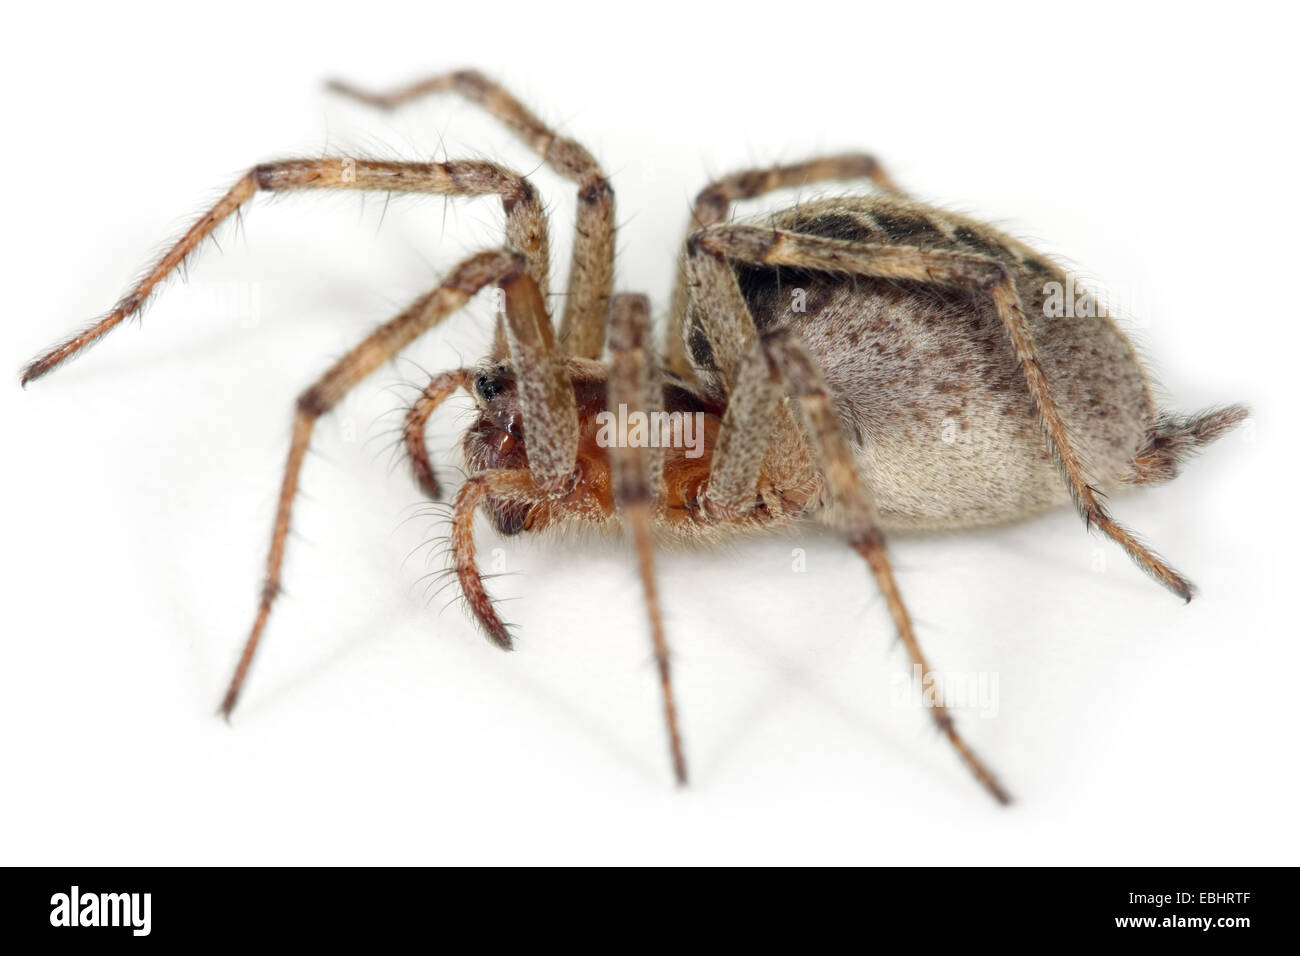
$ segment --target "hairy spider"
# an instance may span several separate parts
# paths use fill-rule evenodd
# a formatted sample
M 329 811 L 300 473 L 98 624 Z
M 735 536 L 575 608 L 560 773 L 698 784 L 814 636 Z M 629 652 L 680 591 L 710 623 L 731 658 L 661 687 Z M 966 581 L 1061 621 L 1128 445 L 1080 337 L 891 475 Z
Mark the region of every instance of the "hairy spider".
M 1072 281 L 1057 264 L 991 226 L 907 199 L 871 155 L 839 155 L 725 176 L 698 194 L 680 268 L 661 365 L 651 341 L 648 298 L 614 293 L 615 201 L 609 181 L 586 148 L 548 128 L 504 89 L 478 73 L 460 70 L 380 96 L 334 82 L 335 91 L 386 109 L 438 91 L 459 93 L 492 114 L 578 188 L 574 253 L 557 332 L 548 311 L 548 226 L 538 194 L 525 177 L 489 161 L 390 162 L 348 157 L 275 161 L 251 168 L 103 318 L 26 366 L 23 385 L 52 370 L 137 312 L 198 245 L 261 190 L 342 189 L 500 197 L 506 219 L 503 246 L 462 260 L 438 286 L 356 345 L 299 397 L 258 609 L 220 710 L 230 717 L 280 588 L 282 563 L 300 471 L 315 425 L 350 389 L 489 286 L 500 290 L 493 350 L 483 364 L 434 376 L 405 417 L 404 439 L 419 485 L 432 497 L 441 491 L 426 449 L 425 426 L 434 409 L 459 388 L 473 395 L 479 415 L 462 440 L 470 475 L 454 496 L 450 556 L 469 609 L 495 645 L 512 646 L 476 566 L 472 519 L 480 505 L 503 536 L 574 522 L 626 526 L 635 542 L 676 779 L 687 778 L 654 571 L 653 542 L 661 534 L 697 542 L 814 519 L 839 530 L 868 565 L 915 670 L 928 685 L 932 676 L 885 554 L 884 531 L 964 528 L 1019 519 L 1073 500 L 1088 527 L 1098 527 L 1162 585 L 1189 601 L 1193 586 L 1109 516 L 1103 493 L 1174 478 L 1180 461 L 1247 416 L 1239 405 L 1185 417 L 1160 412 L 1135 348 L 1101 307 L 1065 318 L 1050 315 L 1049 290 Z M 733 203 L 785 187 L 854 178 L 873 181 L 875 194 L 800 204 L 758 224 L 729 221 Z M 609 439 L 607 411 L 659 421 L 676 413 L 701 424 L 695 443 Z M 997 800 L 1008 802 L 1005 789 L 961 738 L 941 697 L 930 712 L 965 764 Z

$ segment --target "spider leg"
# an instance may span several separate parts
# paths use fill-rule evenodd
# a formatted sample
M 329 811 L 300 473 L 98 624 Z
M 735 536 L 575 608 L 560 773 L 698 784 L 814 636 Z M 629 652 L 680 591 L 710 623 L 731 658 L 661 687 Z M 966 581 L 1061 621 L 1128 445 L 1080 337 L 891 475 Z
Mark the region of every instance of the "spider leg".
M 697 195 L 692 208 L 688 237 L 700 229 L 726 220 L 734 202 L 755 198 L 776 190 L 835 180 L 870 179 L 878 190 L 897 196 L 905 196 L 873 155 L 862 153 L 817 157 L 797 163 L 739 171 L 712 182 Z M 680 263 L 672 301 L 666 350 L 668 370 L 689 381 L 694 377 L 682 339 L 690 293 L 691 278 L 688 271 L 688 259 Z
M 629 447 L 619 445 L 609 448 L 616 496 L 625 525 L 632 531 L 647 610 L 655 659 L 661 686 L 665 721 L 677 784 L 687 784 L 687 772 L 671 678 L 670 659 L 663 623 L 654 566 L 654 551 L 651 533 L 654 506 L 662 483 L 663 451 L 658 447 Z M 608 398 L 608 408 L 618 415 L 620 406 L 650 414 L 660 409 L 663 391 L 654 365 L 649 301 L 642 295 L 617 295 L 612 302 L 609 332 L 611 357 Z
M 228 718 L 235 705 L 280 588 L 284 551 L 302 466 L 316 421 L 337 405 L 352 388 L 429 329 L 466 304 L 472 296 L 488 285 L 499 284 L 506 292 L 506 327 L 521 377 L 533 386 L 521 389 L 521 410 L 535 437 L 531 462 L 537 484 L 546 491 L 574 469 L 577 445 L 577 418 L 572 389 L 564 366 L 555 353 L 552 328 L 537 287 L 521 254 L 507 250 L 480 253 L 465 260 L 436 288 L 369 335 L 334 364 L 314 385 L 302 393 L 297 403 L 291 442 L 277 507 L 263 587 L 255 619 L 220 710 Z
M 517 500 L 533 500 L 539 495 L 529 471 L 525 470 L 491 469 L 474 474 L 463 483 L 454 498 L 451 537 L 451 554 L 453 565 L 462 593 L 473 616 L 492 642 L 503 650 L 513 649 L 507 626 L 496 613 L 492 600 L 484 585 L 476 563 L 473 519 L 479 504 L 488 496 Z
M 162 282 L 178 268 L 215 229 L 261 191 L 276 192 L 304 189 L 343 189 L 464 196 L 499 195 L 506 213 L 506 246 L 525 255 L 530 274 L 545 296 L 549 266 L 549 253 L 544 209 L 534 187 L 523 177 L 497 164 L 480 161 L 452 161 L 444 163 L 403 163 L 336 157 L 269 162 L 252 168 L 161 257 L 107 315 L 31 362 L 22 372 L 22 385 L 42 376 L 99 339 L 141 309 Z
M 728 404 L 714 449 L 708 482 L 699 499 L 702 510 L 716 520 L 736 519 L 759 506 L 758 483 L 769 448 L 777 441 L 787 442 L 799 430 L 814 456 L 851 545 L 865 559 L 886 602 L 900 638 L 913 664 L 919 668 L 923 684 L 933 690 L 932 671 L 922 652 L 890 565 L 871 501 L 815 361 L 787 330 L 775 330 L 759 337 L 743 300 L 739 303 L 741 322 L 728 307 L 709 300 L 705 321 L 712 346 L 707 356 L 718 361 L 712 367 L 727 383 Z M 976 778 L 1000 803 L 1010 802 L 1006 791 L 960 735 L 941 697 L 934 695 L 931 716 Z M 706 295 L 721 287 L 725 302 L 730 296 L 724 285 L 728 280 L 738 300 L 734 275 L 720 259 L 715 270 L 706 265 L 697 272 L 705 280 L 715 279 L 719 285 L 693 289 Z M 804 427 L 797 426 L 789 406 L 779 401 L 784 394 L 793 398 Z
M 788 408 L 780 404 L 783 393 L 779 371 L 760 341 L 756 340 L 743 357 L 715 444 L 707 483 L 699 498 L 700 507 L 715 519 L 743 514 L 756 507 L 756 492 L 764 459 L 776 431 L 791 432 L 795 424 Z
M 878 587 L 885 598 L 893 623 L 914 667 L 919 669 L 922 685 L 933 694 L 930 715 L 971 772 L 1000 804 L 1008 804 L 1011 798 L 993 774 L 958 733 L 954 720 L 932 679 L 933 672 L 920 646 L 892 570 L 870 497 L 854 463 L 854 455 L 835 412 L 830 395 L 812 357 L 787 329 L 763 335 L 762 348 L 779 375 L 787 393 L 796 400 L 807 436 L 829 487 L 830 495 L 842 513 L 842 526 L 852 547 L 865 559 Z
M 530 454 L 530 468 L 544 482 L 559 482 L 570 475 L 575 465 L 578 427 L 574 394 L 541 294 L 535 282 L 503 282 L 507 320 L 505 326 L 508 349 L 521 373 L 520 388 L 525 413 L 536 436 Z M 439 490 L 425 445 L 424 427 L 433 410 L 460 386 L 470 390 L 472 371 L 464 368 L 439 374 L 428 384 L 407 414 L 404 427 L 404 438 L 418 482 L 431 497 L 437 498 Z M 534 317 L 537 321 L 520 322 L 512 316 Z
M 758 337 L 747 308 L 741 300 L 741 315 L 749 327 L 735 320 L 726 307 L 709 306 L 707 319 L 709 338 L 719 344 L 715 355 L 730 368 L 727 407 L 715 447 L 708 482 L 701 495 L 701 508 L 712 517 L 724 520 L 745 514 L 758 506 L 758 482 L 767 452 L 774 441 L 789 441 L 792 432 L 802 432 L 842 518 L 850 544 L 865 559 L 886 602 L 896 629 L 912 663 L 920 669 L 922 682 L 933 694 L 931 716 L 975 777 L 1001 804 L 1009 803 L 1008 793 L 960 735 L 941 697 L 934 693 L 932 670 L 922 651 L 892 571 L 868 491 L 856 467 L 853 452 L 843 432 L 815 361 L 787 330 L 776 330 Z M 784 394 L 794 399 L 804 426 L 800 430 L 787 406 L 779 401 Z M 734 288 L 734 276 L 721 261 L 718 268 L 725 269 Z M 700 274 L 709 277 L 713 273 L 706 268 Z M 714 337 L 714 322 L 721 327 Z
M 727 259 L 758 265 L 785 266 L 977 289 L 990 296 L 1024 374 L 1027 388 L 1042 420 L 1050 450 L 1087 526 L 1096 527 L 1121 546 L 1144 571 L 1187 602 L 1195 592 L 1191 583 L 1161 559 L 1128 530 L 1113 520 L 1089 482 L 1079 453 L 1074 447 L 1042 365 L 1011 274 L 1004 264 L 984 256 L 901 246 L 836 240 L 759 227 L 719 223 L 693 235 L 687 246 L 699 281 L 720 285 L 730 273 Z M 708 327 L 708 342 L 725 381 L 727 369 L 735 370 L 756 335 L 751 321 L 732 320 Z M 743 302 L 733 276 L 727 294 Z
M 578 185 L 578 202 L 573 254 L 559 337 L 569 355 L 598 359 L 603 351 L 608 308 L 613 284 L 615 221 L 614 195 L 611 185 L 593 156 L 577 142 L 556 133 L 500 85 L 474 70 L 462 70 L 440 74 L 383 94 L 365 91 L 343 81 L 331 81 L 329 89 L 376 107 L 391 109 L 431 94 L 453 92 L 476 104 L 505 125 L 559 174 Z
M 403 439 L 418 485 L 429 497 L 436 499 L 440 497 L 440 487 L 430 460 L 425 435 L 425 427 L 429 418 L 438 407 L 460 387 L 470 391 L 473 371 L 465 367 L 441 373 L 432 378 L 406 413 L 403 426 Z

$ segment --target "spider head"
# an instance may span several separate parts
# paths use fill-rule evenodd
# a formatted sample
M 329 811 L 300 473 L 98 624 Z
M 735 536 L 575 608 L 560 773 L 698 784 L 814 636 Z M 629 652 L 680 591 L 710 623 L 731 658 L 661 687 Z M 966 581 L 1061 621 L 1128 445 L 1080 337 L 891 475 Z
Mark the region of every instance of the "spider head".
M 528 465 L 521 405 L 513 371 L 506 361 L 480 367 L 474 376 L 473 395 L 478 410 L 476 420 L 465 436 L 464 447 L 471 473 L 492 469 L 526 469 Z
M 538 530 L 565 520 L 600 522 L 614 515 L 614 498 L 610 463 L 607 449 L 609 425 L 600 421 L 604 412 L 607 419 L 607 366 L 592 360 L 570 358 L 567 370 L 574 389 L 579 425 L 576 483 L 565 493 L 523 501 L 488 497 L 483 502 L 495 529 L 503 536 Z M 664 384 L 663 411 L 682 423 L 680 430 L 684 443 L 675 440 L 679 430 L 669 428 L 660 445 L 663 464 L 660 510 L 670 527 L 694 525 L 700 492 L 708 478 L 712 453 L 725 409 L 722 402 L 675 379 Z M 514 371 L 508 361 L 481 366 L 474 376 L 473 393 L 479 411 L 476 420 L 465 434 L 463 449 L 470 474 L 492 469 L 528 470 L 528 438 Z
M 498 534 L 509 535 L 538 530 L 567 518 L 602 520 L 613 512 L 613 495 L 608 457 L 596 441 L 596 415 L 605 409 L 606 368 L 597 362 L 571 358 L 567 371 L 573 384 L 579 419 L 578 480 L 567 494 L 527 502 L 486 497 L 484 506 Z M 527 433 L 515 373 L 508 361 L 499 361 L 479 367 L 473 380 L 473 394 L 479 412 L 464 437 L 463 449 L 470 474 L 492 469 L 528 470 Z

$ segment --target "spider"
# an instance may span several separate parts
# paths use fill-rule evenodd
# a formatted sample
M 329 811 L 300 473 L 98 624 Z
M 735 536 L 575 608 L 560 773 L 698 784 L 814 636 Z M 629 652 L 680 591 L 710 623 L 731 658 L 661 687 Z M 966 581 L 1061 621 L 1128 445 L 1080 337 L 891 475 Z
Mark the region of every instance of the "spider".
M 524 176 L 489 161 L 393 162 L 343 156 L 270 162 L 253 167 L 171 247 L 103 318 L 30 363 L 21 374 L 23 385 L 47 373 L 141 310 L 157 289 L 215 229 L 262 191 L 341 189 L 499 198 L 505 221 L 502 246 L 464 258 L 438 286 L 354 346 L 299 397 L 255 620 L 220 708 L 230 719 L 277 596 L 299 474 L 316 424 L 355 386 L 486 288 L 498 299 L 492 350 L 483 363 L 434 375 L 406 414 L 402 436 L 419 486 L 433 498 L 442 494 L 424 439 L 426 422 L 442 402 L 461 388 L 473 396 L 478 416 L 461 441 L 469 473 L 452 501 L 450 561 L 471 613 L 494 645 L 513 646 L 476 566 L 473 518 L 481 507 L 501 536 L 577 522 L 626 529 L 638 560 L 675 778 L 684 785 L 687 773 L 654 568 L 657 539 L 702 543 L 812 520 L 838 530 L 867 564 L 914 670 L 929 689 L 934 672 L 922 651 L 887 557 L 884 532 L 975 527 L 1020 519 L 1073 501 L 1084 520 L 1122 547 L 1145 572 L 1186 601 L 1193 586 L 1110 515 L 1104 493 L 1173 479 L 1183 459 L 1247 417 L 1238 405 L 1183 417 L 1158 410 L 1144 364 L 1104 308 L 1065 318 L 1049 315 L 1048 291 L 1072 280 L 1055 262 L 989 225 L 908 199 L 870 154 L 835 155 L 728 175 L 697 194 L 681 261 L 662 356 L 652 343 L 649 300 L 641 294 L 614 294 L 615 204 L 610 181 L 585 147 L 547 127 L 506 90 L 478 72 L 457 70 L 381 95 L 334 81 L 333 91 L 388 110 L 435 92 L 460 94 L 499 120 L 578 190 L 574 250 L 558 328 L 550 316 L 548 224 L 538 192 Z M 695 453 L 677 441 L 607 440 L 599 423 L 612 410 L 692 416 L 702 424 Z M 760 222 L 733 220 L 733 204 L 787 187 L 852 179 L 872 182 L 871 194 L 797 204 Z M 1009 803 L 1007 791 L 961 736 L 941 695 L 932 694 L 930 713 L 965 765 L 998 802 Z

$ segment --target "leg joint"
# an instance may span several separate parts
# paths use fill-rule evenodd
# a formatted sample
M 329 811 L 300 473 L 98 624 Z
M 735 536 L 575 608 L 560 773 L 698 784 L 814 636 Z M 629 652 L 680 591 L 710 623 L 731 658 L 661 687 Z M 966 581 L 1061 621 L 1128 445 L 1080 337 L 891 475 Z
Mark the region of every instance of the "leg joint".
M 584 182 L 579 192 L 579 201 L 586 205 L 604 205 L 612 202 L 614 193 L 611 183 L 603 174 L 597 173 Z
M 267 580 L 263 585 L 260 596 L 260 604 L 264 607 L 269 607 L 280 594 L 281 588 L 279 581 L 278 580 Z
M 519 177 L 514 189 L 504 194 L 502 200 L 504 210 L 507 216 L 511 215 L 519 205 L 533 206 L 538 203 L 538 195 L 534 186 L 526 179 Z
M 252 175 L 258 189 L 264 191 L 277 191 L 306 185 L 320 178 L 322 174 L 322 162 L 315 160 L 287 160 L 259 164 L 253 168 Z
M 1005 285 L 1011 281 L 1011 273 L 1003 263 L 987 260 L 975 264 L 972 269 L 973 277 L 980 288 L 990 292 L 999 286 Z
M 329 395 L 325 382 L 320 382 L 310 388 L 299 396 L 296 406 L 299 413 L 311 419 L 317 419 L 332 409 L 336 403 L 334 398 Z
M 724 261 L 726 257 L 724 252 L 720 249 L 713 229 L 707 227 L 693 232 L 687 238 L 685 246 L 688 257 L 695 258 L 701 255 L 708 255 L 719 261 Z
M 707 225 L 725 219 L 730 203 L 730 199 L 724 187 L 719 184 L 714 184 L 701 191 L 696 197 L 693 209 L 695 218 L 700 225 Z
M 863 555 L 878 554 L 884 550 L 885 542 L 882 532 L 874 524 L 854 531 L 850 536 L 849 542 L 856 552 Z

